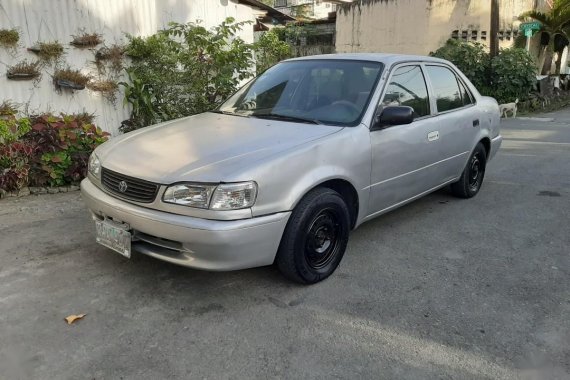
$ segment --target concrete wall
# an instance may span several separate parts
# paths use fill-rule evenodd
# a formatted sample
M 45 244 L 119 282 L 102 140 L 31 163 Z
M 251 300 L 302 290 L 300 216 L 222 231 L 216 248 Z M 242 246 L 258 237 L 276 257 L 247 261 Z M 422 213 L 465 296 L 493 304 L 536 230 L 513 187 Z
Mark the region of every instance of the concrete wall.
M 490 0 L 360 0 L 340 7 L 337 13 L 337 23 L 336 48 L 337 52 L 387 52 L 425 55 L 443 45 L 451 36 L 453 31 L 457 31 L 460 38 L 465 30 L 468 40 L 489 44 Z M 500 8 L 500 30 L 505 31 L 505 37 L 500 43 L 500 47 L 511 47 L 514 41 L 513 34 L 507 39 L 508 32 L 517 29 L 512 25 L 515 18 L 525 11 L 532 9 L 537 4 L 542 8 L 545 0 L 499 0 Z
M 0 28 L 18 28 L 20 32 L 20 45 L 13 51 L 0 48 L 0 104 L 4 99 L 27 105 L 30 110 L 73 113 L 85 111 L 96 114 L 96 123 L 105 130 L 116 134 L 121 121 L 129 117 L 129 111 L 122 106 L 122 94 L 118 94 L 118 100 L 115 105 L 90 90 L 72 92 L 64 91 L 60 94 L 55 91 L 51 78 L 54 67 L 44 67 L 42 80 L 38 83 L 6 80 L 6 68 L 24 59 L 33 60 L 37 57 L 25 49 L 38 41 L 50 41 L 57 40 L 65 46 L 64 64 L 88 73 L 96 73 L 94 65 L 94 52 L 90 50 L 82 50 L 70 46 L 71 35 L 75 35 L 82 31 L 102 34 L 107 45 L 125 42 L 125 33 L 143 36 L 152 34 L 172 21 L 183 23 L 200 19 L 207 28 L 216 25 L 228 17 L 234 17 L 237 21 L 254 20 L 252 8 L 227 0 L 0 0 Z M 253 42 L 253 28 L 246 27 L 239 36 L 248 42 Z

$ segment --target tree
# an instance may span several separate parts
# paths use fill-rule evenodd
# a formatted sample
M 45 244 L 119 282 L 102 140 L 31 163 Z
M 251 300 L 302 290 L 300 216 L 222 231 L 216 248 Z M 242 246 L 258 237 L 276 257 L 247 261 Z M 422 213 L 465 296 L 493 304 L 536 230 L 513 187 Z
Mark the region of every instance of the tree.
M 570 0 L 553 0 L 552 8 L 547 12 L 542 12 L 534 10 L 523 13 L 520 17 L 521 20 L 528 18 L 538 21 L 542 24 L 542 31 L 549 35 L 549 42 L 545 54 L 552 58 L 555 52 L 559 52 L 556 64 L 556 73 L 559 73 L 561 65 L 562 53 L 565 47 L 569 45 L 570 37 Z M 547 72 L 550 65 L 551 60 L 546 59 L 547 65 L 539 68 L 543 72 Z

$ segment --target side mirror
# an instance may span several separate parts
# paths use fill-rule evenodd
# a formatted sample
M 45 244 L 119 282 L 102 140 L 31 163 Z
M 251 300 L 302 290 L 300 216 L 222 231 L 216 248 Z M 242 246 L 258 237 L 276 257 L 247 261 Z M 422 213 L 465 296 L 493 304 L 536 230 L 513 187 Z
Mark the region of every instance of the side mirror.
M 414 118 L 414 111 L 412 107 L 406 106 L 390 106 L 383 109 L 381 113 L 375 116 L 373 124 L 371 130 L 377 130 L 386 128 L 390 126 L 401 125 L 409 124 L 413 122 Z

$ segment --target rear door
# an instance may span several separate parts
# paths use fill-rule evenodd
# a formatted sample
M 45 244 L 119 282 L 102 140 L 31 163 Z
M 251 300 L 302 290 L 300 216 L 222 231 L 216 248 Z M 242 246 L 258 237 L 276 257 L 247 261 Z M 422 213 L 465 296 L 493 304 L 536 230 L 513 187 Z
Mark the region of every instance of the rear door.
M 442 160 L 438 165 L 441 182 L 445 182 L 458 177 L 463 170 L 467 159 L 473 147 L 473 141 L 477 138 L 480 128 L 479 112 L 475 104 L 475 99 L 464 83 L 451 67 L 441 64 L 429 64 L 424 65 L 428 83 L 431 88 L 432 98 L 432 107 L 435 112 L 434 119 L 437 120 L 439 139 L 438 147 L 441 151 Z

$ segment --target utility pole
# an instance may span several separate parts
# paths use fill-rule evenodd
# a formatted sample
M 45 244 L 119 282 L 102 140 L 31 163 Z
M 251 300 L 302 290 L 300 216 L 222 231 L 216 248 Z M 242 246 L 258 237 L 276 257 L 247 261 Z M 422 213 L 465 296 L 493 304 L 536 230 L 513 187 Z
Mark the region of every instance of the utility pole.
M 499 7 L 498 0 L 491 0 L 490 19 L 490 56 L 493 57 L 497 56 L 499 52 L 499 42 L 498 38 L 499 20 Z

